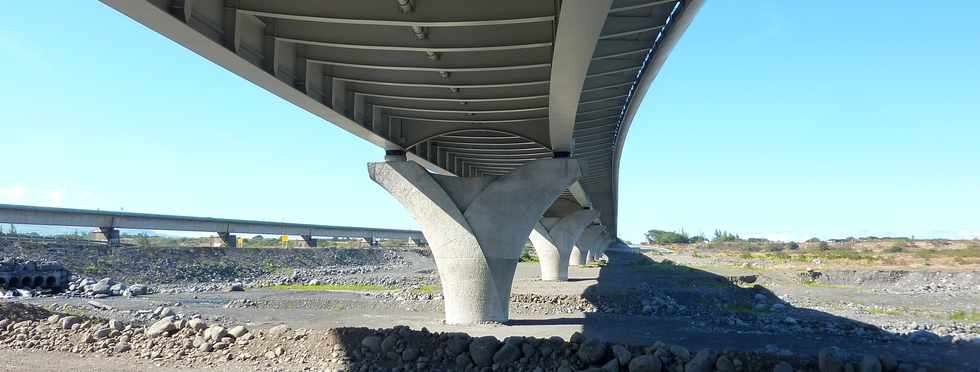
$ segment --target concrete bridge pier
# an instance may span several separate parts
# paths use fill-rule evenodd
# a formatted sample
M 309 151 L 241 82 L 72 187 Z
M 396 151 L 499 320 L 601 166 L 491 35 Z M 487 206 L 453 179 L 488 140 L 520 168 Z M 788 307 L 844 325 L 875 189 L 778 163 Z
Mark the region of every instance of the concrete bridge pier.
M 608 232 L 603 231 L 598 237 L 592 247 L 593 255 L 594 260 L 599 260 L 603 257 L 604 253 L 608 247 L 615 239 L 610 238 Z
M 545 281 L 568 281 L 568 267 L 574 244 L 589 223 L 599 216 L 598 210 L 582 209 L 563 217 L 544 217 L 535 226 L 530 235 L 530 239 L 537 253 L 540 263 L 541 279 Z
M 581 248 L 578 242 L 573 245 L 570 255 L 569 266 L 581 266 L 586 264 L 586 256 L 585 251 Z
M 106 240 L 107 244 L 111 247 L 118 246 L 121 240 L 119 230 L 113 227 L 98 227 L 98 230 L 92 232 L 90 238 L 94 240 Z
M 307 247 L 311 248 L 315 248 L 317 245 L 317 239 L 313 238 L 313 236 L 311 235 L 301 235 L 301 237 L 304 241 Z
M 447 324 L 469 324 L 488 321 L 505 321 L 509 319 L 509 297 L 514 273 L 524 245 L 534 225 L 565 189 L 581 176 L 578 161 L 568 158 L 547 159 L 532 161 L 503 176 L 469 177 L 454 177 L 432 174 L 416 163 L 405 161 L 404 153 L 399 158 L 389 152 L 385 162 L 368 164 L 369 176 L 402 203 L 421 227 L 432 252 L 439 272 L 445 299 L 445 318 Z
M 585 265 L 594 261 L 595 257 L 595 253 L 594 248 L 598 242 L 600 235 L 606 228 L 600 224 L 592 224 L 585 228 L 581 236 L 575 244 L 570 261 L 570 265 Z
M 233 234 L 226 232 L 218 232 L 217 234 L 226 247 L 231 248 L 237 248 L 237 236 Z

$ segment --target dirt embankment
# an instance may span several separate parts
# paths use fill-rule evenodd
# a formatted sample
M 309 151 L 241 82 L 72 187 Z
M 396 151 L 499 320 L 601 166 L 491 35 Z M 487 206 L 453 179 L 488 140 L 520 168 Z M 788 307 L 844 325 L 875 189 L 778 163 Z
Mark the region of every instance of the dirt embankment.
M 110 277 L 118 281 L 145 283 L 153 285 L 207 283 L 235 281 L 248 281 L 263 277 L 274 283 L 278 279 L 287 282 L 316 279 L 320 276 L 355 275 L 396 268 L 425 261 L 428 253 L 422 250 L 362 249 L 253 249 L 221 248 L 162 248 L 110 247 L 87 244 L 74 244 L 70 241 L 54 243 L 19 242 L 0 239 L 0 257 L 19 257 L 36 260 L 51 260 L 60 262 L 73 273 L 82 277 L 99 278 Z

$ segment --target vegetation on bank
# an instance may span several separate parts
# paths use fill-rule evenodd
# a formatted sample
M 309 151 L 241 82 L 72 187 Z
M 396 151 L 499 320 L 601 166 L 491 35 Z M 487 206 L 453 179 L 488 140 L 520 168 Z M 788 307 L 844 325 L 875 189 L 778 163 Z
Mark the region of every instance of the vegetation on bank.
M 535 249 L 533 249 L 533 246 L 529 244 L 524 245 L 522 253 L 520 257 L 519 262 L 527 262 L 536 263 L 540 261 L 538 257 Z
M 696 255 L 714 252 L 734 254 L 743 259 L 761 259 L 774 261 L 808 263 L 817 260 L 840 260 L 881 263 L 891 265 L 902 265 L 910 263 L 920 263 L 928 265 L 937 261 L 944 264 L 965 265 L 980 265 L 980 240 L 918 239 L 906 237 L 869 237 L 822 240 L 814 237 L 802 243 L 774 241 L 762 238 L 742 238 L 738 235 L 722 230 L 717 230 L 713 239 L 706 241 L 698 241 L 692 238 L 683 231 L 650 230 L 647 234 L 647 244 L 667 245 L 679 249 L 693 250 Z

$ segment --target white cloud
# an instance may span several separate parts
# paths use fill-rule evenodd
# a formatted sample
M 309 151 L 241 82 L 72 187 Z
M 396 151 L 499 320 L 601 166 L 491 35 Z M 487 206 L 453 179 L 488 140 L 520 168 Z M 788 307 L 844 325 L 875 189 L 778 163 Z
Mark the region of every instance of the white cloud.
M 0 203 L 5 204 L 15 204 L 32 205 L 54 207 L 60 207 L 64 205 L 67 198 L 67 192 L 63 190 L 33 190 L 21 185 L 15 185 L 7 187 L 0 187 Z
M 18 185 L 7 187 L 0 187 L 0 203 L 9 204 L 21 204 L 25 203 L 26 199 L 26 187 Z

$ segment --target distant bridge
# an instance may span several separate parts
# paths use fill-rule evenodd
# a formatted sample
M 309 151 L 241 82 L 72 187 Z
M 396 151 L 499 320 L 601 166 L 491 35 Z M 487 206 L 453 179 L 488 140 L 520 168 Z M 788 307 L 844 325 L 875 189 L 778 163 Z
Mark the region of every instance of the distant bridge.
M 235 247 L 236 233 L 286 235 L 301 236 L 310 247 L 315 246 L 315 237 L 345 237 L 366 238 L 369 242 L 378 239 L 405 239 L 423 243 L 425 239 L 421 231 L 392 229 L 324 225 L 214 218 L 107 211 L 0 204 L 0 223 L 84 227 L 99 228 L 110 243 L 119 241 L 119 229 L 137 229 L 217 233 L 229 246 Z

